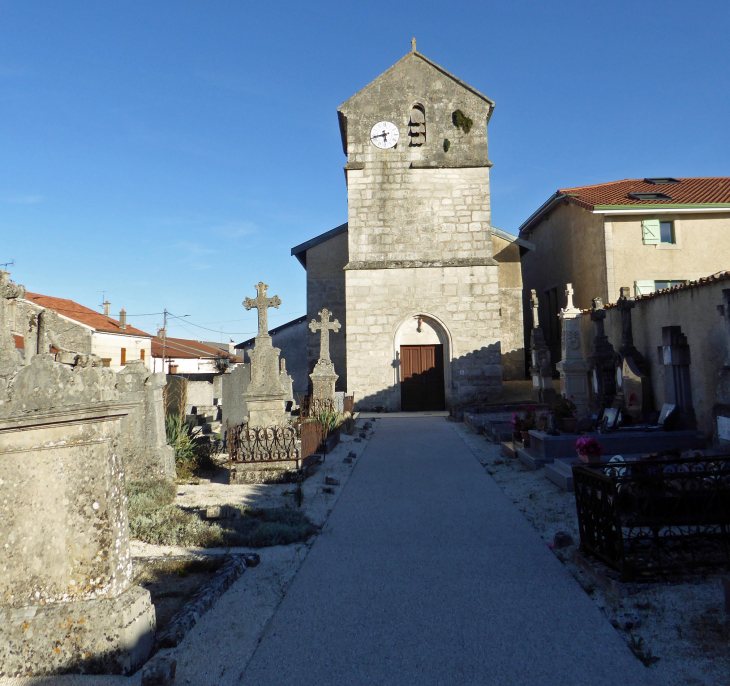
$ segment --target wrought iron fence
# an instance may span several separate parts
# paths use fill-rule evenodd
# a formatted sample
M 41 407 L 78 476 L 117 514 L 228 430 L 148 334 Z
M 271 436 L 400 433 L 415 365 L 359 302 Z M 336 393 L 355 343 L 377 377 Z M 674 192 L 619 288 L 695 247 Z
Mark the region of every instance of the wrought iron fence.
M 337 403 L 332 399 L 327 399 L 313 398 L 310 394 L 300 399 L 300 417 L 311 417 L 323 412 L 338 412 Z M 349 396 L 344 396 L 344 405 L 342 411 L 352 413 L 354 410 L 354 395 Z
M 325 427 L 315 419 L 283 426 L 261 427 L 252 427 L 245 423 L 233 426 L 228 425 L 226 434 L 229 457 L 229 463 L 240 462 L 252 463 L 259 462 L 264 463 L 282 461 L 299 460 L 316 453 L 325 436 Z
M 353 395 L 344 397 L 344 412 L 352 414 L 354 411 L 354 393 Z
M 703 566 L 730 565 L 730 456 L 724 455 L 698 459 L 685 458 L 635 461 L 596 465 L 574 465 L 572 469 L 582 550 L 592 553 L 619 571 L 623 580 Z

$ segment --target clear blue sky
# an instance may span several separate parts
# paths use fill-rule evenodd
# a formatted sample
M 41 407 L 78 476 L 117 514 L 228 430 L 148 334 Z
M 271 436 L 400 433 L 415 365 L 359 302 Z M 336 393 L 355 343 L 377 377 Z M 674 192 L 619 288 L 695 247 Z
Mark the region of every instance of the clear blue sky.
M 336 108 L 404 55 L 415 35 L 419 51 L 498 103 L 489 127 L 493 224 L 512 233 L 557 188 L 645 176 L 730 176 L 730 12 L 727 2 L 410 2 L 64 2 L 3 2 L 0 6 L 0 264 L 15 259 L 11 277 L 33 291 L 99 306 L 105 289 L 113 312 L 190 314 L 185 323 L 171 322 L 169 335 L 239 342 L 255 331 L 256 312 L 247 313 L 240 303 L 262 279 L 284 303 L 269 316 L 272 327 L 305 313 L 305 272 L 290 254 L 291 247 L 346 221 L 346 190 Z M 153 333 L 163 320 L 161 314 L 130 319 L 132 324 Z

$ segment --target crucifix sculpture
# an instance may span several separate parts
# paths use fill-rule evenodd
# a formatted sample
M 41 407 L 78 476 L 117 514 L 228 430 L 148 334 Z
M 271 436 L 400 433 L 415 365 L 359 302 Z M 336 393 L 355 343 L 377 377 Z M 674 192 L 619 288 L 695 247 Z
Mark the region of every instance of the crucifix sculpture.
M 265 296 L 269 286 L 260 281 L 255 287 L 258 295 L 255 299 L 246 298 L 243 304 L 247 310 L 254 308 L 258 308 L 258 332 L 257 337 L 268 336 L 268 308 L 273 307 L 278 308 L 282 301 L 276 296 L 270 298 Z
M 319 359 L 330 361 L 329 348 L 329 331 L 338 332 L 341 326 L 338 320 L 330 322 L 331 312 L 325 308 L 318 313 L 321 319 L 320 323 L 313 319 L 309 324 L 309 327 L 312 332 L 320 331 L 320 352 Z

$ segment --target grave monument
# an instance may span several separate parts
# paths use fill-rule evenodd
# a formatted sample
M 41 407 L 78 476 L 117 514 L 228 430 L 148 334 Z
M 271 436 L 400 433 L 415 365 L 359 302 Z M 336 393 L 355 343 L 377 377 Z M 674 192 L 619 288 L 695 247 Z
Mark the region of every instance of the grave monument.
M 719 373 L 716 399 L 716 403 L 713 408 L 713 414 L 715 418 L 715 442 L 722 451 L 730 451 L 730 289 L 722 289 L 723 303 L 717 307 L 719 313 L 723 318 L 727 343 L 726 354 L 722 368 Z
M 643 356 L 634 345 L 631 316 L 631 311 L 635 306 L 635 300 L 631 295 L 630 287 L 621 287 L 616 306 L 621 315 L 622 335 L 621 345 L 614 359 L 614 368 L 616 391 L 613 406 L 621 410 L 622 414 L 635 423 L 643 421 L 644 415 L 649 410 L 649 401 L 651 393 L 650 381 L 647 374 L 647 365 Z
M 659 364 L 664 367 L 665 395 L 665 402 L 676 407 L 678 414 L 678 429 L 696 429 L 696 419 L 692 399 L 690 373 L 690 350 L 686 337 L 679 326 L 668 326 L 662 328 L 662 345 L 657 348 Z
M 586 414 L 589 408 L 589 399 L 587 382 L 589 365 L 583 357 L 581 345 L 581 311 L 574 306 L 572 284 L 567 284 L 566 291 L 566 307 L 561 310 L 559 316 L 561 320 L 561 360 L 556 366 L 560 374 L 561 386 L 561 392 L 573 400 L 576 406 L 578 416 Z
M 312 394 L 313 404 L 324 401 L 334 401 L 335 395 L 335 383 L 338 378 L 333 364 L 330 358 L 329 347 L 329 331 L 338 332 L 341 326 L 338 320 L 330 321 L 331 312 L 325 308 L 319 311 L 320 323 L 313 319 L 308 325 L 312 332 L 320 331 L 320 352 L 318 361 L 310 377 L 312 381 Z
M 532 401 L 539 403 L 550 403 L 554 400 L 556 395 L 553 385 L 550 351 L 545 340 L 544 333 L 539 322 L 539 302 L 535 290 L 531 290 L 531 305 L 533 324 L 530 339 L 530 358 L 531 362 L 530 371 L 533 383 L 532 394 Z
M 590 354 L 588 358 L 592 383 L 591 410 L 598 413 L 611 405 L 616 391 L 615 382 L 614 360 L 616 354 L 614 349 L 605 333 L 605 324 L 606 312 L 601 298 L 594 298 L 592 302 L 592 309 L 590 315 L 595 327 L 595 334 Z

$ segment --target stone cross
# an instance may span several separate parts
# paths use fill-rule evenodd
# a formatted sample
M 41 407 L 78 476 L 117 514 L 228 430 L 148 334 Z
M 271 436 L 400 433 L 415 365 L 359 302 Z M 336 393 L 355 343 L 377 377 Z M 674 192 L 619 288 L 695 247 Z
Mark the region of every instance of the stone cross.
M 566 291 L 565 292 L 567 301 L 565 310 L 570 310 L 574 309 L 573 298 L 574 291 L 572 287 L 572 284 L 568 283 L 566 287 Z
M 247 297 L 243 303 L 247 311 L 253 308 L 258 308 L 258 332 L 257 337 L 268 336 L 268 308 L 273 307 L 278 308 L 282 301 L 276 296 L 270 298 L 265 296 L 269 286 L 260 281 L 255 287 L 257 291 L 257 298 L 253 299 Z
M 538 308 L 539 310 L 539 302 L 537 297 L 536 290 L 532 289 L 531 292 L 531 299 L 530 301 L 532 310 L 533 324 L 533 328 L 539 328 L 540 324 L 539 323 Z
M 15 351 L 15 346 L 13 337 L 10 330 L 10 305 L 9 301 L 25 297 L 25 288 L 10 281 L 10 272 L 0 270 L 0 349 L 7 349 Z
M 319 359 L 330 361 L 329 348 L 329 334 L 330 330 L 337 332 L 341 327 L 339 320 L 330 321 L 331 312 L 325 308 L 318 313 L 321 318 L 320 323 L 313 319 L 309 324 L 309 327 L 312 332 L 320 331 L 320 352 Z
M 411 40 L 411 50 L 412 52 L 416 52 L 416 40 L 414 36 Z

